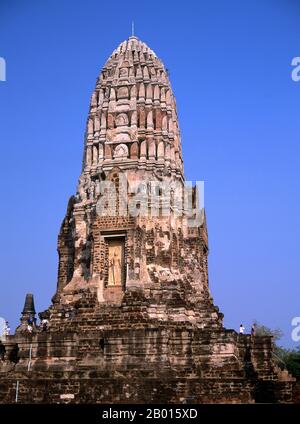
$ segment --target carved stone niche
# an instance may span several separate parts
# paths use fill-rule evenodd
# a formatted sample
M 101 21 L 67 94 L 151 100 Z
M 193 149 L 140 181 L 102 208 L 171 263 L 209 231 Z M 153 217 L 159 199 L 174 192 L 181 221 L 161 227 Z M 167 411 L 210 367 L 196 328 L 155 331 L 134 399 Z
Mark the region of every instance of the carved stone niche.
M 122 232 L 120 233 L 110 233 L 102 235 L 104 239 L 105 245 L 104 278 L 104 284 L 106 289 L 107 287 L 110 291 L 114 289 L 118 289 L 124 290 L 126 284 L 126 280 L 127 268 L 125 264 L 126 262 L 126 251 L 125 247 L 126 243 L 126 234 Z
M 128 77 L 128 68 L 126 67 L 122 67 L 121 69 L 120 67 L 119 76 L 121 78 Z
M 123 61 L 123 62 L 119 70 L 119 78 L 122 79 L 127 79 L 129 75 L 129 71 L 130 63 L 127 61 Z
M 128 148 L 126 144 L 120 144 L 116 146 L 114 150 L 114 158 L 128 158 Z
M 117 127 L 124 126 L 128 126 L 129 124 L 129 119 L 127 114 L 125 113 L 121 113 L 117 115 L 115 122 Z
M 129 122 L 129 118 L 127 114 L 125 113 L 119 113 L 117 117 L 116 118 L 116 127 L 117 127 L 115 132 L 114 139 L 115 142 L 120 142 L 122 143 L 126 141 L 131 141 L 130 132 Z
M 117 96 L 118 100 L 123 99 L 128 99 L 129 97 L 129 91 L 128 87 L 124 86 L 123 87 L 119 87 L 117 91 Z

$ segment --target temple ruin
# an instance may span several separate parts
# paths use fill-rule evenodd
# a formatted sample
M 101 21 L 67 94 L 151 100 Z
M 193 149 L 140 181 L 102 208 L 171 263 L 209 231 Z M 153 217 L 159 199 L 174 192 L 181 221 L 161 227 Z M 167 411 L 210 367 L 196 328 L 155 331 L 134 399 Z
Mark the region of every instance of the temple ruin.
M 86 128 L 82 172 L 79 178 L 76 195 L 70 198 L 58 238 L 59 263 L 57 288 L 49 308 L 38 315 L 50 323 L 45 331 L 33 324 L 32 332 L 28 332 L 28 319 L 34 319 L 36 314 L 32 296 L 27 296 L 19 326 L 15 334 L 2 341 L 0 363 L 0 403 L 166 403 L 225 403 L 292 402 L 293 379 L 279 370 L 274 361 L 272 338 L 238 334 L 223 327 L 223 315 L 214 304 L 209 288 L 208 267 L 208 237 L 204 210 L 198 207 L 196 188 L 185 190 L 185 183 L 180 133 L 175 99 L 165 67 L 153 51 L 135 36 L 131 36 L 112 53 L 99 75 L 91 99 Z

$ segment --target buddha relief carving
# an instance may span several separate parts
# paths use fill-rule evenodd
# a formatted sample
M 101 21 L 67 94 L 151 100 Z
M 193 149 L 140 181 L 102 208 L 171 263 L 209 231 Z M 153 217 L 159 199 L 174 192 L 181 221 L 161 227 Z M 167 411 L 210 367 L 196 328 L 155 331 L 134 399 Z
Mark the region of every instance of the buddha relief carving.
M 129 120 L 127 114 L 123 113 L 120 113 L 116 118 L 116 125 L 117 127 L 124 126 L 128 126 L 129 122 Z
M 109 250 L 108 257 L 109 266 L 108 281 L 108 286 L 121 286 L 123 282 L 124 254 L 124 242 L 121 240 L 115 239 L 117 240 L 111 239 L 113 240 L 109 240 L 108 246 Z
M 128 68 L 124 67 L 122 67 L 121 69 L 120 67 L 119 77 L 122 78 L 127 77 L 128 75 Z

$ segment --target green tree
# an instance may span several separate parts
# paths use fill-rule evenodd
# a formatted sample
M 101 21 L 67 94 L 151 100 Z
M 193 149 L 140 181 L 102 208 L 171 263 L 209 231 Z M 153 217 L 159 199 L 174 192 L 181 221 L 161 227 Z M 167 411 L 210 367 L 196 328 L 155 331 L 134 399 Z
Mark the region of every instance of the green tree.
M 256 335 L 259 336 L 271 336 L 274 338 L 274 342 L 276 342 L 282 338 L 283 334 L 283 332 L 279 329 L 272 329 L 268 327 L 263 325 L 256 321 L 253 322 L 256 324 Z
M 295 348 L 297 349 L 293 349 L 287 350 L 289 349 L 280 348 L 283 360 L 289 373 L 296 377 L 300 377 L 300 347 Z
M 274 355 L 279 367 L 282 368 L 286 368 L 289 372 L 291 374 L 296 377 L 300 377 L 300 346 L 295 349 L 287 349 L 283 347 L 278 345 L 278 341 L 280 340 L 284 333 L 279 329 L 272 329 L 261 324 L 256 321 L 254 321 L 256 325 L 256 336 L 272 336 L 274 340 L 275 346 Z

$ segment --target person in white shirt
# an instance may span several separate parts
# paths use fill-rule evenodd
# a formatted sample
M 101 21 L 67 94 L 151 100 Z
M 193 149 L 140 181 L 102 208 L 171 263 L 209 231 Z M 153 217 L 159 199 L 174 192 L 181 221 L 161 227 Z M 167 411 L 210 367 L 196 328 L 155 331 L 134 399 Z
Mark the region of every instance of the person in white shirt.
M 42 330 L 43 331 L 47 331 L 48 329 L 49 323 L 48 319 L 44 318 L 44 320 L 43 318 L 41 322 Z
M 4 331 L 4 336 L 9 336 L 10 334 L 10 329 L 8 321 L 6 321 Z
M 242 323 L 239 328 L 239 332 L 240 334 L 244 334 L 245 328 Z

